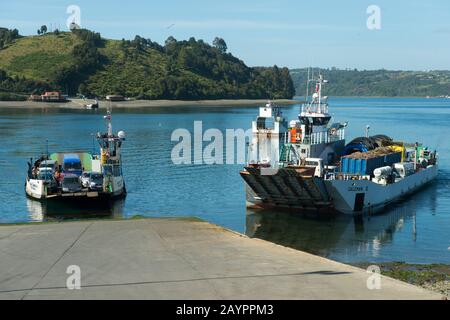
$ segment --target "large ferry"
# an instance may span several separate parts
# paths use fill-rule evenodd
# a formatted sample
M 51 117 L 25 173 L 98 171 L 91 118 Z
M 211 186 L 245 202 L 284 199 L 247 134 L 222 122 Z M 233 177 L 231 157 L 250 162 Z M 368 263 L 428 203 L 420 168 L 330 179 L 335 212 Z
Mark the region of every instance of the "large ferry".
M 321 213 L 330 212 L 338 212 L 350 214 L 372 213 L 378 211 L 392 202 L 417 190 L 435 178 L 438 173 L 437 153 L 418 143 L 407 143 L 396 141 L 384 135 L 369 136 L 367 127 L 366 136 L 357 138 L 346 144 L 345 139 L 345 130 L 348 123 L 332 123 L 329 111 L 328 98 L 322 96 L 322 88 L 328 82 L 320 75 L 317 80 L 308 79 L 307 87 L 315 84 L 312 96 L 307 93 L 307 100 L 302 106 L 298 119 L 287 122 L 278 108 L 269 102 L 265 107 L 261 107 L 257 119 L 252 124 L 252 140 L 249 145 L 247 166 L 240 173 L 246 184 L 247 203 L 248 207 L 281 207 L 294 208 Z
M 122 171 L 121 147 L 125 139 L 125 133 L 120 130 L 116 136 L 113 132 L 111 111 L 109 108 L 105 117 L 107 124 L 107 133 L 97 133 L 96 137 L 100 147 L 100 151 L 98 155 L 82 152 L 61 152 L 42 155 L 34 162 L 32 158 L 28 163 L 28 170 L 25 185 L 25 191 L 28 197 L 36 200 L 45 201 L 49 200 L 54 201 L 58 200 L 80 204 L 91 203 L 102 204 L 109 204 L 110 200 L 126 196 L 126 189 Z

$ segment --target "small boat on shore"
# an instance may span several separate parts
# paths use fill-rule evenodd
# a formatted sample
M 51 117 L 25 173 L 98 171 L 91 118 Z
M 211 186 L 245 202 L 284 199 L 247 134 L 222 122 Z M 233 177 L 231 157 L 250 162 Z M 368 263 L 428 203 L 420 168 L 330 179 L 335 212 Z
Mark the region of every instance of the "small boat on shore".
M 25 185 L 25 191 L 27 196 L 33 199 L 41 201 L 62 201 L 79 205 L 88 204 L 108 204 L 111 200 L 126 197 L 126 189 L 122 169 L 121 151 L 122 145 L 125 140 L 125 133 L 121 130 L 115 136 L 112 129 L 112 116 L 109 108 L 105 117 L 107 121 L 107 133 L 97 133 L 96 137 L 100 147 L 99 155 L 85 152 L 60 152 L 43 154 L 34 162 L 32 158 L 28 163 L 28 170 Z
M 95 102 L 88 104 L 85 105 L 85 108 L 89 110 L 91 110 L 98 109 L 99 107 L 99 103 L 98 99 L 95 99 Z

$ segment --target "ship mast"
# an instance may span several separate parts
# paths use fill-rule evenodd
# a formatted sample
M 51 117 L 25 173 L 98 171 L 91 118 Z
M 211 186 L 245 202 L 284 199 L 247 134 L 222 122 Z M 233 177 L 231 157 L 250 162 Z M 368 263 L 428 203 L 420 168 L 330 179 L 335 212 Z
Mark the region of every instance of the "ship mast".
M 308 68 L 308 71 L 306 85 L 306 92 L 305 99 L 306 103 L 308 101 L 309 91 L 310 74 L 310 68 Z
M 110 100 L 108 107 L 107 114 L 108 126 L 107 124 L 108 130 L 108 138 L 111 138 L 113 136 L 112 123 L 112 103 Z
M 321 98 L 322 82 L 323 77 L 320 73 L 319 77 L 318 86 L 318 113 L 322 113 L 321 108 Z

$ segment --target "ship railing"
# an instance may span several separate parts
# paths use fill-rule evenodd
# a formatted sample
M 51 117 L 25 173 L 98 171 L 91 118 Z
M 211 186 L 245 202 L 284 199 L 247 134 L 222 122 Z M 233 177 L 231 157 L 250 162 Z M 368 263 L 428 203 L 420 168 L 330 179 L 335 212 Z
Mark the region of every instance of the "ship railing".
M 309 135 L 305 135 L 301 141 L 305 144 L 317 145 L 318 144 L 329 143 L 345 139 L 345 129 L 340 129 L 338 130 L 332 132 L 334 133 L 330 133 L 327 131 L 325 131 L 313 133 Z
M 330 133 L 329 131 L 325 131 L 313 133 L 309 135 L 303 135 L 302 138 L 301 143 L 314 145 L 326 143 L 330 143 L 341 140 L 345 140 L 345 129 L 341 128 Z M 288 144 L 291 143 L 291 137 L 290 132 L 280 134 L 281 141 L 284 141 L 284 144 Z
M 328 114 L 329 109 L 327 103 L 321 103 L 315 103 L 303 104 L 302 107 L 302 113 L 311 113 Z

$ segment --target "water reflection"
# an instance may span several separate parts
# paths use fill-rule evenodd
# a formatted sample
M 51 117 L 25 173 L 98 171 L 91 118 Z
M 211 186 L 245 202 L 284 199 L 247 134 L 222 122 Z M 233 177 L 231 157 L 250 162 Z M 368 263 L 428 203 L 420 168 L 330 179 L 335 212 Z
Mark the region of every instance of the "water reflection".
M 66 220 L 102 219 L 113 219 L 122 218 L 124 214 L 124 208 L 126 199 L 115 200 L 110 206 L 95 206 L 91 205 L 87 206 L 75 206 L 70 204 L 66 204 L 62 202 L 54 202 L 50 201 L 46 202 L 41 202 L 27 198 L 26 203 L 29 215 L 29 220 L 32 222 L 59 221 Z
M 310 216 L 304 216 L 297 213 L 265 210 L 261 211 L 247 210 L 246 233 L 249 237 L 262 239 L 296 249 L 331 258 L 339 257 L 341 261 L 375 260 L 380 257 L 383 247 L 393 242 L 394 234 L 404 231 L 406 223 L 410 222 L 413 227 L 405 232 L 411 232 L 410 240 L 415 241 L 416 237 L 415 219 L 416 215 L 416 206 L 414 201 L 407 202 L 395 205 L 384 214 L 378 215 L 354 217 L 347 215 L 339 215 L 332 217 L 315 218 Z

